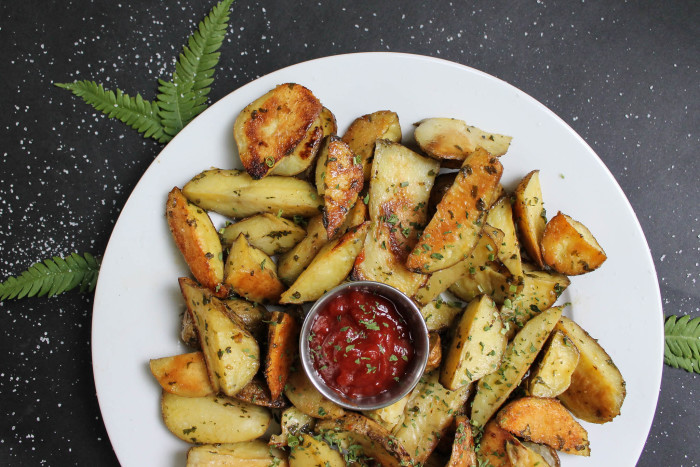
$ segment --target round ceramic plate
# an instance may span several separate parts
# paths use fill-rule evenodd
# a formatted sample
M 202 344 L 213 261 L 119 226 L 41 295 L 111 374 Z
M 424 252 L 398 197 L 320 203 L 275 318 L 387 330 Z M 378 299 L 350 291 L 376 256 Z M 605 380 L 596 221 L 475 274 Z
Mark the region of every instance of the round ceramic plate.
M 189 351 L 178 339 L 180 315 L 184 308 L 176 278 L 190 274 L 168 231 L 163 212 L 167 193 L 209 167 L 232 168 L 241 167 L 232 133 L 233 120 L 246 105 L 278 84 L 292 81 L 308 87 L 336 115 L 341 135 L 356 117 L 387 108 L 398 113 L 406 140 L 412 137 L 412 123 L 428 117 L 455 117 L 483 129 L 513 136 L 511 148 L 501 159 L 505 168 L 502 183 L 511 190 L 526 173 L 539 168 L 544 200 L 550 216 L 561 210 L 588 226 L 605 250 L 609 259 L 595 272 L 572 279 L 571 286 L 559 300 L 572 303 L 566 312 L 598 340 L 612 357 L 627 382 L 627 396 L 620 416 L 606 425 L 583 424 L 590 434 L 591 458 L 562 454 L 562 466 L 634 465 L 642 451 L 655 410 L 661 377 L 663 346 L 663 319 L 658 283 L 650 253 L 638 220 L 618 184 L 596 154 L 570 127 L 540 103 L 505 82 L 471 68 L 438 59 L 403 54 L 371 53 L 328 57 L 288 67 L 251 82 L 219 101 L 186 127 L 155 159 L 132 193 L 114 229 L 102 263 L 94 305 L 92 341 L 94 375 L 101 411 L 114 450 L 123 466 L 184 466 L 188 445 L 169 433 L 160 414 L 160 388 L 149 372 L 149 360 Z

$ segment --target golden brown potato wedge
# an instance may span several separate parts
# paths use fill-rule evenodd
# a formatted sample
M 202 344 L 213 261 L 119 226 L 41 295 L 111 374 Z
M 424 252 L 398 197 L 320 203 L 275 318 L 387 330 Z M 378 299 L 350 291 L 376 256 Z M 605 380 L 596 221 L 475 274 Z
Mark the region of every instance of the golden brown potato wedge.
M 340 284 L 348 275 L 352 268 L 356 258 L 362 248 L 369 226 L 367 222 L 351 229 L 341 237 L 328 243 L 320 250 L 318 254 L 290 287 L 280 298 L 280 304 L 300 304 L 304 302 L 317 300 L 326 292 Z
M 243 218 L 264 212 L 289 218 L 295 216 L 310 217 L 318 214 L 322 207 L 322 200 L 317 194 L 315 189 L 310 183 L 293 177 L 269 176 L 256 181 L 244 171 L 212 169 L 200 173 L 184 186 L 182 192 L 190 201 L 203 209 L 213 211 L 233 219 Z
M 289 370 L 296 356 L 298 344 L 299 326 L 293 316 L 287 313 L 276 311 L 271 314 L 268 331 L 268 347 L 264 373 L 271 395 L 272 399 L 277 399 L 282 393 L 289 375 Z
M 472 467 L 477 466 L 477 461 L 471 427 L 469 420 L 465 415 L 460 415 L 455 418 L 455 425 L 456 425 L 454 441 L 453 440 L 451 455 L 449 460 L 445 467 Z
M 529 377 L 528 390 L 531 396 L 552 398 L 557 396 L 566 390 L 571 382 L 571 377 L 576 368 L 579 358 L 578 349 L 568 337 L 560 331 L 555 330 L 543 350 L 543 354 L 537 366 Z
M 158 382 L 164 391 L 184 397 L 202 397 L 208 395 L 214 394 L 214 390 L 210 382 L 205 361 L 202 352 L 194 352 L 190 353 L 150 360 L 150 366 L 151 372 Z
M 228 249 L 241 233 L 245 236 L 250 245 L 261 250 L 268 255 L 274 255 L 284 253 L 292 248 L 305 237 L 306 232 L 302 227 L 287 219 L 268 213 L 262 213 L 241 220 L 224 228 L 221 235 L 222 244 Z
M 462 300 L 469 301 L 480 295 L 485 293 L 492 297 L 498 305 L 502 305 L 508 299 L 523 289 L 524 281 L 522 277 L 513 276 L 507 268 L 500 261 L 495 260 L 474 268 L 470 269 L 470 273 L 460 279 L 449 288 L 450 291 Z
M 499 411 L 496 420 L 501 428 L 517 436 L 530 441 L 547 445 L 557 450 L 571 454 L 586 456 L 590 455 L 588 436 L 586 431 L 561 404 L 557 399 L 532 397 L 524 397 L 511 402 Z
M 438 205 L 436 213 L 427 226 L 413 251 L 407 258 L 406 266 L 413 271 L 425 273 L 434 272 L 451 266 L 468 256 L 478 241 L 484 223 L 484 219 L 501 176 L 503 168 L 498 159 L 482 149 L 478 149 L 466 158 L 455 181 Z
M 410 394 L 408 394 L 391 405 L 381 408 L 372 410 L 364 411 L 363 414 L 378 423 L 387 430 L 391 430 L 402 420 L 404 411 L 410 397 Z
M 260 250 L 251 246 L 243 234 L 240 234 L 236 241 L 232 244 L 225 268 L 225 283 L 235 292 L 248 300 L 255 302 L 276 302 L 285 288 L 277 276 L 277 266 L 270 257 Z
M 169 194 L 166 209 L 166 216 L 170 230 L 176 245 L 181 252 L 194 277 L 203 285 L 211 289 L 220 297 L 228 295 L 228 288 L 223 285 L 223 275 L 224 271 L 222 246 L 217 233 L 208 215 L 204 210 L 189 201 L 176 186 Z
M 207 396 L 194 398 L 178 396 L 163 391 L 161 403 L 162 414 L 166 426 L 175 436 L 190 443 L 205 444 L 232 443 L 256 439 L 265 433 L 272 419 L 271 415 L 268 409 L 226 397 L 218 396 Z
M 425 372 L 429 372 L 435 369 L 439 368 L 442 361 L 442 348 L 440 335 L 434 332 L 429 332 L 429 351 L 428 360 L 426 365 Z
M 457 318 L 463 311 L 462 303 L 456 302 L 446 302 L 439 298 L 431 302 L 421 308 L 421 313 L 426 323 L 428 330 L 438 332 L 450 329 Z
M 478 147 L 482 147 L 494 156 L 498 157 L 506 153 L 512 139 L 511 137 L 487 132 L 475 127 L 467 125 L 464 121 L 450 118 L 429 118 L 418 123 L 414 133 L 416 141 L 424 152 L 430 156 L 439 159 L 462 161 Z
M 364 184 L 364 175 L 362 166 L 350 149 L 341 139 L 335 136 L 330 136 L 324 143 L 316 170 L 317 174 L 316 181 L 318 193 L 324 197 L 324 223 L 326 227 L 328 238 L 332 239 L 339 233 L 351 208 L 356 202 Z
M 472 425 L 483 426 L 500 407 L 512 392 L 520 383 L 528 369 L 547 340 L 551 332 L 561 316 L 562 307 L 554 307 L 545 311 L 528 321 L 525 325 L 508 345 L 505 352 L 504 357 L 498 370 L 485 376 L 479 381 L 473 402 L 471 415 Z
M 253 440 L 234 444 L 201 445 L 190 448 L 187 454 L 187 462 L 186 467 L 268 467 L 272 466 L 287 467 L 288 463 L 285 454 L 278 449 L 271 448 L 262 440 Z
M 230 396 L 234 396 L 253 379 L 260 365 L 258 344 L 255 339 L 245 327 L 242 321 L 229 313 L 226 306 L 207 289 L 200 287 L 189 278 L 180 278 L 179 283 L 188 311 L 192 314 L 204 355 L 211 384 L 215 392 L 221 392 Z
M 293 405 L 303 413 L 311 417 L 321 419 L 336 419 L 342 417 L 345 413 L 344 409 L 323 396 L 313 385 L 301 367 L 301 362 L 297 362 L 292 370 L 291 368 L 288 381 L 284 389 L 284 393 Z
M 296 437 L 303 433 L 309 433 L 315 427 L 316 419 L 305 414 L 295 407 L 291 406 L 283 411 L 280 418 L 281 433 L 271 435 L 269 445 L 279 448 L 283 448 L 288 446 L 289 435 Z
M 578 275 L 593 271 L 602 265 L 607 258 L 606 254 L 588 229 L 581 223 L 560 212 L 547 223 L 541 242 L 541 250 L 544 263 L 556 271 L 568 275 Z
M 280 409 L 287 407 L 289 405 L 283 397 L 279 397 L 275 399 L 271 398 L 270 390 L 264 381 L 256 375 L 253 379 L 236 394 L 234 398 L 254 405 L 271 408 Z
M 515 225 L 513 219 L 513 212 L 510 197 L 501 197 L 492 206 L 486 218 L 486 222 L 493 227 L 499 230 L 504 234 L 502 242 L 499 247 L 496 256 L 508 269 L 513 276 L 518 277 L 522 277 L 524 273 L 523 270 L 520 249 L 520 244 L 516 235 Z
M 513 206 L 514 219 L 517 226 L 522 244 L 529 256 L 540 268 L 544 267 L 541 250 L 541 243 L 547 221 L 543 200 L 539 176 L 539 170 L 533 170 L 520 181 L 514 193 L 515 199 Z
M 289 463 L 290 467 L 315 467 L 319 466 L 326 467 L 345 467 L 346 464 L 341 454 L 332 448 L 324 441 L 309 434 L 300 435 L 299 441 L 290 446 L 291 450 L 289 457 Z
M 263 339 L 263 334 L 268 330 L 265 322 L 269 317 L 269 313 L 266 308 L 262 305 L 238 298 L 230 298 L 222 300 L 230 312 L 243 322 L 246 328 L 259 340 Z
M 279 85 L 244 108 L 234 122 L 234 137 L 236 141 L 240 158 L 244 168 L 255 180 L 265 176 L 301 143 L 322 111 L 322 104 L 308 89 L 298 84 L 289 83 Z
M 625 381 L 612 359 L 596 340 L 592 337 L 576 323 L 566 317 L 562 317 L 556 328 L 562 332 L 576 345 L 580 355 L 579 361 L 571 378 L 571 383 L 566 391 L 557 397 L 576 417 L 592 423 L 605 423 L 610 421 L 619 414 L 626 395 Z
M 516 438 L 497 424 L 495 418 L 485 425 L 477 454 L 479 465 L 484 465 L 496 467 L 513 467 L 506 452 L 506 442 L 517 442 Z
M 373 161 L 373 156 L 376 140 L 381 139 L 388 140 L 394 142 L 400 142 L 402 137 L 398 116 L 395 112 L 387 111 L 379 111 L 362 116 L 353 121 L 342 138 L 345 143 L 347 143 L 353 153 L 361 159 L 366 180 L 370 180 L 370 171 Z
M 316 159 L 324 137 L 322 114 L 319 115 L 308 130 L 305 136 L 294 149 L 292 152 L 284 156 L 269 172 L 271 175 L 292 176 L 297 175 L 312 167 Z

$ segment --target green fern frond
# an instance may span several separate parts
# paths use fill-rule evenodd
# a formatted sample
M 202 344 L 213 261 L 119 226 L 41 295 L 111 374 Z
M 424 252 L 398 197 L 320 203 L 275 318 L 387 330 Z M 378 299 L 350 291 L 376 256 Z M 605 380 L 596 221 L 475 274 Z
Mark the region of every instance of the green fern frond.
M 168 83 L 159 79 L 159 93 L 158 97 L 159 113 L 165 133 L 172 136 L 176 134 L 196 116 L 206 108 L 206 103 L 216 66 L 219 62 L 220 54 L 218 50 L 221 46 L 228 28 L 229 10 L 234 0 L 223 0 L 215 6 L 205 18 L 198 24 L 198 28 L 189 38 L 187 43 L 178 59 L 172 81 Z
M 71 83 L 54 83 L 59 87 L 68 90 L 111 118 L 116 118 L 142 133 L 146 137 L 150 137 L 162 143 L 170 140 L 171 136 L 164 133 L 158 111 L 159 109 L 158 103 L 152 103 L 146 100 L 138 93 L 134 98 L 119 90 L 115 92 L 106 90 L 93 81 L 84 80 Z
M 10 277 L 0 284 L 0 302 L 9 299 L 48 295 L 53 296 L 79 287 L 80 292 L 92 292 L 96 284 L 100 265 L 99 261 L 87 252 L 82 256 L 74 252 L 65 258 L 55 257 L 34 264 L 18 276 Z
M 666 364 L 675 368 L 681 368 L 689 372 L 700 373 L 700 316 L 691 320 L 688 315 L 678 318 L 673 315 L 668 317 L 665 323 L 665 338 L 664 359 Z

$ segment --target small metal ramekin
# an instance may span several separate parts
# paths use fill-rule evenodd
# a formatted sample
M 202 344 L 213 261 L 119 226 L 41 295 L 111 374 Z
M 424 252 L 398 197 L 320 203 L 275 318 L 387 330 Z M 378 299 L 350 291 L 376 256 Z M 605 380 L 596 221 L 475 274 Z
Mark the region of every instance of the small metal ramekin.
M 347 282 L 333 289 L 317 300 L 305 317 L 300 336 L 300 354 L 303 367 L 312 384 L 328 399 L 345 408 L 353 410 L 372 410 L 388 406 L 405 396 L 416 386 L 424 372 L 427 362 L 429 351 L 429 337 L 427 327 L 418 307 L 411 299 L 395 288 L 382 283 L 370 281 Z M 414 355 L 407 367 L 406 372 L 397 385 L 379 395 L 359 398 L 348 398 L 327 386 L 317 373 L 310 359 L 309 334 L 316 315 L 327 303 L 338 295 L 348 290 L 359 290 L 376 294 L 385 298 L 394 303 L 398 311 L 407 324 L 411 334 Z

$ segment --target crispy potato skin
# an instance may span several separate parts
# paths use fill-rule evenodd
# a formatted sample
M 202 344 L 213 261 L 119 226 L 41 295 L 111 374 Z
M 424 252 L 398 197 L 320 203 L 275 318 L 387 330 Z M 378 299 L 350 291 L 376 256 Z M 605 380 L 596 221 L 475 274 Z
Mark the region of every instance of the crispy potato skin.
M 159 383 L 164 391 L 185 397 L 202 397 L 207 395 L 214 394 L 214 390 L 209 380 L 206 364 L 202 352 L 194 352 L 190 353 L 150 360 L 150 368 L 153 375 Z
M 517 436 L 533 442 L 545 444 L 557 450 L 571 454 L 586 456 L 590 455 L 588 436 L 586 431 L 561 404 L 558 400 L 550 398 L 524 397 L 507 404 L 499 413 L 496 418 L 498 425 L 503 429 Z
M 513 205 L 513 212 L 514 220 L 517 226 L 523 246 L 530 257 L 540 268 L 544 267 L 540 245 L 544 232 L 546 224 L 546 213 L 544 209 L 541 187 L 539 179 L 539 170 L 533 170 L 524 177 L 519 183 L 514 192 L 515 198 Z
M 244 235 L 240 234 L 238 238 L 231 247 L 231 251 L 227 259 L 225 281 L 228 286 L 237 293 L 249 300 L 255 302 L 276 302 L 285 288 L 277 276 L 275 263 L 262 251 L 250 246 Z
M 560 212 L 546 224 L 541 243 L 541 250 L 544 263 L 556 271 L 568 275 L 578 275 L 590 272 L 600 267 L 607 258 L 605 253 L 586 227 Z
M 406 266 L 413 271 L 425 273 L 432 272 L 449 267 L 466 257 L 475 246 L 484 222 L 484 218 L 504 168 L 499 160 L 484 150 L 479 148 L 465 159 L 463 166 L 454 182 L 437 206 L 437 211 L 424 231 L 420 240 L 407 259 Z
M 278 399 L 282 393 L 289 375 L 289 370 L 296 356 L 296 351 L 298 344 L 299 325 L 291 314 L 281 312 L 272 312 L 268 329 L 268 349 L 264 373 L 271 395 L 272 399 Z
M 353 153 L 361 158 L 365 180 L 369 180 L 376 140 L 383 139 L 395 142 L 401 141 L 402 134 L 399 122 L 398 115 L 394 112 L 382 110 L 362 116 L 353 121 L 342 138 L 348 145 Z
M 356 202 L 364 184 L 364 175 L 362 165 L 357 163 L 354 155 L 346 143 L 339 138 L 330 136 L 324 149 L 327 153 L 325 159 L 324 196 L 324 224 L 326 228 L 328 238 L 332 239 L 340 232 L 343 224 L 351 208 Z
M 253 179 L 259 179 L 267 175 L 273 167 L 294 150 L 305 137 L 308 131 L 322 111 L 322 104 L 308 89 L 298 84 L 289 83 L 279 85 L 247 106 L 239 115 L 234 124 L 234 135 L 243 166 Z
M 215 228 L 206 212 L 188 201 L 179 188 L 175 187 L 169 194 L 166 207 L 166 216 L 171 233 L 176 244 L 195 278 L 206 287 L 216 292 L 216 296 L 223 297 L 227 296 L 229 291 L 223 284 L 223 255 L 221 243 Z

